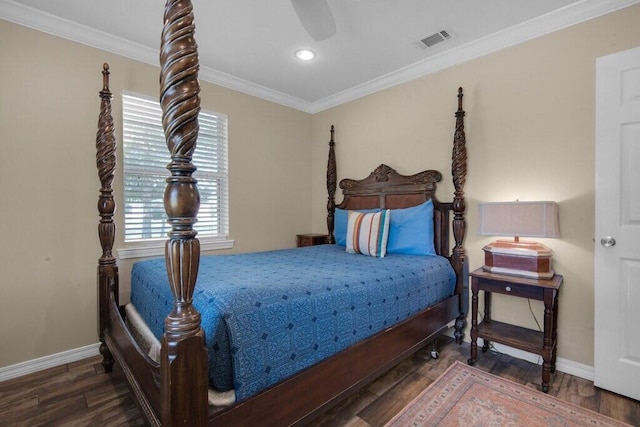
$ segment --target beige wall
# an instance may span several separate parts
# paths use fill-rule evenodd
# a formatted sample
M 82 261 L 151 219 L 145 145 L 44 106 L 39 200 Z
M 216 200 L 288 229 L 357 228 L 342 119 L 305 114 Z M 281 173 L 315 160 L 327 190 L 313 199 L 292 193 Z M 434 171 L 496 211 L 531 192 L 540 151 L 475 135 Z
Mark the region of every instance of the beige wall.
M 97 236 L 97 200 L 99 185 L 95 164 L 95 139 L 100 101 L 98 95 L 102 82 L 102 62 L 110 63 L 115 125 L 121 142 L 121 92 L 125 90 L 157 97 L 159 68 L 154 67 L 5 22 L 0 20 L 0 214 L 0 273 L 0 367 L 91 344 L 97 342 L 96 265 L 100 254 Z M 235 252 L 295 246 L 295 234 L 309 231 L 311 227 L 310 146 L 311 118 L 309 114 L 206 83 L 202 86 L 202 108 L 229 114 L 229 137 L 231 238 L 235 240 Z M 124 296 L 131 262 L 121 262 Z M 114 185 L 121 196 L 121 173 L 119 169 Z M 116 223 L 123 224 L 120 210 Z M 115 246 L 122 245 L 120 232 Z M 289 197 L 296 194 L 295 204 Z
M 295 233 L 325 230 L 326 192 L 324 180 L 329 126 L 335 123 L 339 177 L 362 178 L 383 161 L 404 174 L 435 167 L 446 175 L 439 192 L 441 200 L 450 200 L 453 191 L 448 175 L 457 86 L 465 87 L 466 126 L 469 154 L 467 250 L 472 268 L 482 265 L 482 246 L 492 239 L 475 235 L 477 201 L 550 199 L 560 202 L 562 239 L 545 241 L 555 252 L 555 269 L 566 277 L 561 297 L 559 357 L 588 365 L 593 363 L 594 96 L 595 58 L 640 45 L 640 5 L 504 50 L 349 103 L 312 116 L 227 89 L 204 83 L 202 107 L 230 115 L 230 146 L 231 235 L 237 252 L 294 246 Z M 102 62 L 111 63 L 115 128 L 121 129 L 120 93 L 125 90 L 156 96 L 158 68 L 0 21 L 0 234 L 2 241 L 0 248 L 0 367 L 97 342 L 95 272 L 99 249 L 96 230 L 98 182 L 95 166 L 95 141 Z M 494 317 L 531 327 L 535 326 L 526 303 L 495 297 Z M 130 262 L 120 263 L 125 293 Z M 533 302 L 534 313 L 541 319 L 541 306 Z M 120 170 L 114 185 L 120 193 Z M 115 246 L 122 245 L 120 234 Z
M 554 250 L 554 268 L 566 278 L 560 296 L 558 357 L 593 366 L 594 147 L 595 87 L 595 61 L 597 57 L 640 45 L 640 4 L 627 9 L 509 48 L 314 115 L 312 122 L 313 140 L 313 224 L 315 230 L 325 230 L 323 207 L 326 200 L 323 176 L 329 125 L 336 125 L 336 147 L 339 178 L 363 178 L 383 161 L 404 174 L 430 168 L 441 170 L 446 177 L 439 188 L 440 199 L 451 200 L 453 191 L 450 176 L 450 153 L 454 128 L 457 87 L 462 86 L 465 92 L 464 105 L 467 115 L 465 122 L 469 157 L 469 170 L 466 192 L 468 205 L 466 246 L 471 268 L 483 265 L 482 246 L 494 239 L 476 235 L 477 202 L 483 201 L 532 200 L 556 200 L 560 206 L 561 239 L 547 239 L 543 242 Z M 496 296 L 493 306 L 493 318 L 537 328 L 525 300 Z M 538 321 L 542 321 L 542 305 L 534 301 L 532 305 Z

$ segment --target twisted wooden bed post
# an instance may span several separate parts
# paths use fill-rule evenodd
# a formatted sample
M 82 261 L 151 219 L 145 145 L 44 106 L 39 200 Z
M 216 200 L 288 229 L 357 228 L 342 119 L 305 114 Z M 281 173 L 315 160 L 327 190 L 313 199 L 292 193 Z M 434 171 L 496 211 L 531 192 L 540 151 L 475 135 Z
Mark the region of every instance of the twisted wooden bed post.
M 330 130 L 331 134 L 329 145 L 329 151 L 326 178 L 326 182 L 328 194 L 327 211 L 328 243 L 333 244 L 335 243 L 334 228 L 335 206 L 336 208 L 335 200 L 335 196 L 337 180 L 337 172 L 335 152 L 334 131 L 334 126 L 332 125 Z
M 103 88 L 100 92 L 101 104 L 96 141 L 96 159 L 99 177 L 101 184 L 100 194 L 97 205 L 100 217 L 98 233 L 103 255 L 99 258 L 97 271 L 98 282 L 99 301 L 108 301 L 112 292 L 118 306 L 118 269 L 116 259 L 112 254 L 115 232 L 115 224 L 113 218 L 116 206 L 113 195 L 112 185 L 116 163 L 116 145 L 111 107 L 112 94 L 109 89 L 109 66 L 105 63 L 103 67 Z M 111 372 L 114 363 L 114 359 L 105 342 L 105 330 L 109 323 L 109 306 L 105 304 L 99 304 L 99 338 L 101 342 L 100 351 L 103 357 L 102 364 L 106 372 Z
M 161 417 L 163 426 L 187 425 L 192 426 L 206 425 L 208 414 L 207 387 L 207 353 L 200 313 L 191 305 L 199 266 L 200 244 L 192 225 L 196 224 L 200 201 L 196 181 L 192 175 L 196 169 L 191 162 L 198 135 L 198 115 L 200 108 L 197 47 L 194 37 L 195 28 L 191 0 L 166 0 L 160 58 L 161 71 L 160 84 L 160 101 L 163 113 L 163 126 L 168 147 L 172 160 L 167 167 L 172 174 L 168 179 L 164 197 L 165 209 L 172 229 L 165 247 L 165 257 L 169 281 L 174 298 L 173 310 L 166 318 L 161 353 Z
M 452 172 L 454 188 L 453 212 L 454 210 L 453 229 L 455 244 L 452 253 L 452 263 L 457 274 L 457 291 L 461 295 L 460 304 L 460 316 L 456 319 L 454 336 L 458 344 L 462 343 L 463 335 L 463 330 L 466 324 L 466 315 L 468 303 L 468 268 L 465 248 L 462 243 L 466 232 L 466 225 L 465 218 L 466 204 L 464 196 L 464 189 L 467 173 L 467 162 L 466 139 L 464 129 L 464 120 L 465 112 L 462 107 L 463 90 L 461 86 L 458 91 L 458 108 L 455 114 L 456 120 L 452 158 Z

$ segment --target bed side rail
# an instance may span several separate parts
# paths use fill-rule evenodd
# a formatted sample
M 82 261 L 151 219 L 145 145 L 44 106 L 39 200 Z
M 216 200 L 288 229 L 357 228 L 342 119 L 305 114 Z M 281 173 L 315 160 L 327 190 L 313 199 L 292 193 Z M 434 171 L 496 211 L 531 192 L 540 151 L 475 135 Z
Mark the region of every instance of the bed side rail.
M 150 426 L 160 426 L 160 415 L 161 411 L 160 402 L 160 366 L 149 357 L 138 345 L 126 326 L 115 300 L 114 294 L 110 293 L 108 308 L 110 323 L 104 334 L 104 339 L 114 357 L 124 374 L 135 401 L 142 414 Z

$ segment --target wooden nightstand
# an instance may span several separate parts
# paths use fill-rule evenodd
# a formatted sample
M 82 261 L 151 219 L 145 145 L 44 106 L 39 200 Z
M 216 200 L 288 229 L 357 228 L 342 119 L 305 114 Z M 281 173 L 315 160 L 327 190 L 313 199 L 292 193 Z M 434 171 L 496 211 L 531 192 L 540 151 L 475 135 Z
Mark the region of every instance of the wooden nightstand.
M 314 233 L 309 233 L 305 234 L 297 234 L 297 246 L 300 247 L 311 246 L 316 245 L 320 245 L 328 243 L 328 235 L 324 234 Z
M 563 280 L 563 276 L 557 274 L 549 279 L 534 279 L 488 273 L 481 268 L 470 273 L 472 294 L 471 329 L 471 356 L 467 363 L 473 365 L 477 358 L 477 338 L 483 338 L 482 352 L 487 352 L 491 341 L 536 354 L 541 355 L 543 359 L 542 376 L 542 391 L 546 393 L 549 389 L 550 373 L 555 372 L 557 340 L 558 293 Z M 543 332 L 491 320 L 491 296 L 493 292 L 507 295 L 543 301 L 545 306 Z M 484 314 L 483 321 L 478 325 L 478 294 L 480 290 L 484 291 Z

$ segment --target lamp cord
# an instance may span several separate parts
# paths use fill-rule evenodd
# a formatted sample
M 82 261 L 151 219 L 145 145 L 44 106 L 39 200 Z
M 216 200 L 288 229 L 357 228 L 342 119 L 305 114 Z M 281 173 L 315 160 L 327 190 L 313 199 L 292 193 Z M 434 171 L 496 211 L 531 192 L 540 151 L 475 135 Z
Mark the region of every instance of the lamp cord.
M 542 329 L 532 309 L 531 302 L 531 300 L 527 298 L 529 309 L 534 320 L 537 325 L 538 329 L 538 330 L 542 332 Z
M 531 300 L 527 298 L 529 309 L 533 318 L 537 325 L 538 329 L 538 330 L 542 332 L 542 329 L 532 309 L 531 302 Z M 541 357 L 539 354 L 537 358 L 538 364 L 540 364 L 540 361 Z

